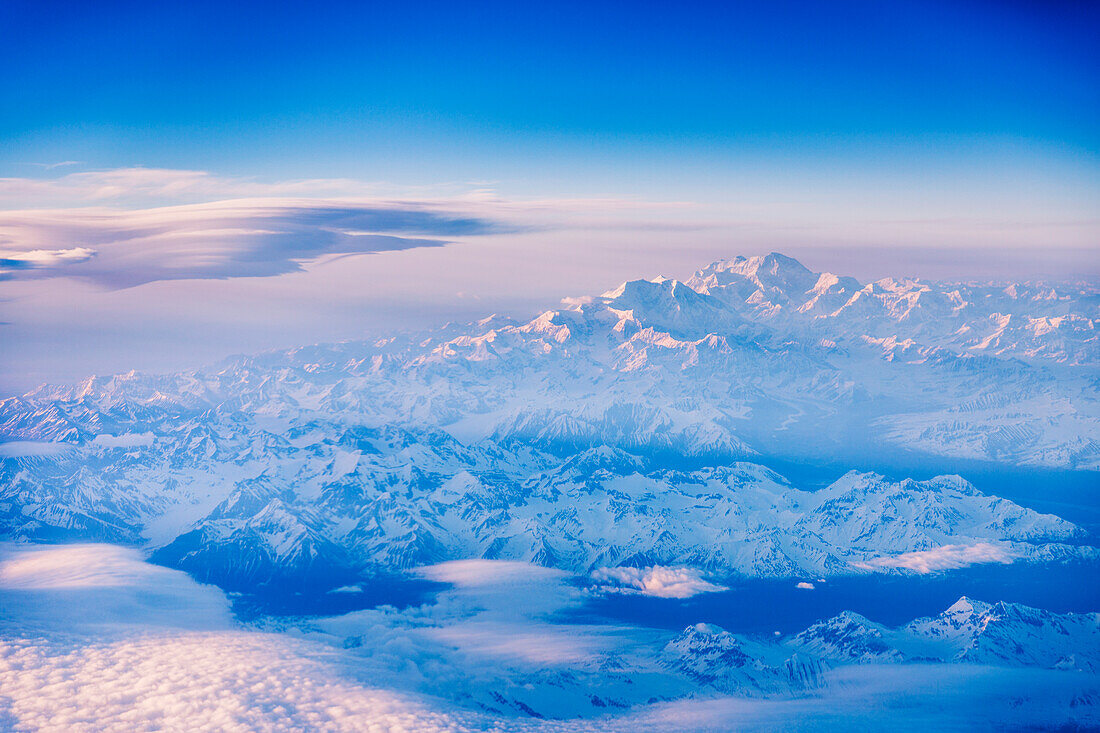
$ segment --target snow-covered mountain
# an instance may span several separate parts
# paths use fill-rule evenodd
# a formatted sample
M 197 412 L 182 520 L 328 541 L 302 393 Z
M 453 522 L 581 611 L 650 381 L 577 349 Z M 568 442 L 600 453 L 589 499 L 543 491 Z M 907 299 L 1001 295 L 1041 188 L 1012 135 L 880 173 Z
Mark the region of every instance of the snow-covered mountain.
M 370 568 L 400 568 L 471 557 L 526 560 L 580 572 L 603 566 L 689 564 L 712 572 L 762 575 L 841 574 L 891 566 L 884 557 L 993 542 L 1003 557 L 1050 560 L 1092 552 L 1075 546 L 1083 533 L 1068 522 L 980 493 L 960 478 L 891 482 L 873 474 L 848 474 L 821 492 L 802 491 L 758 463 L 770 456 L 837 461 L 906 451 L 1000 463 L 1096 469 L 1100 464 L 1100 404 L 1097 400 L 1097 296 L 1089 291 L 1018 285 L 1001 287 L 884 280 L 864 286 L 850 278 L 811 272 L 792 259 L 774 254 L 715 263 L 685 282 L 662 278 L 629 282 L 600 296 L 574 299 L 525 323 L 498 318 L 373 341 L 324 345 L 231 360 L 215 368 L 164 376 L 129 374 L 89 380 L 74 387 L 45 387 L 0 403 L 0 535 L 40 540 L 75 538 L 146 544 L 158 560 L 234 589 L 288 576 L 332 580 Z
M 730 694 L 798 693 L 824 686 L 827 665 L 817 658 L 794 652 L 788 656 L 774 645 L 750 641 L 730 633 L 713 624 L 697 624 L 687 628 L 663 648 L 661 656 L 669 668 L 687 677 L 697 684 Z
M 1029 666 L 1052 669 L 1075 670 L 1096 674 L 1100 671 L 1100 613 L 1055 613 L 1014 603 L 987 603 L 963 597 L 936 617 L 917 619 L 898 629 L 890 629 L 849 611 L 810 627 L 793 638 L 789 645 L 804 652 L 837 663 L 870 663 L 920 661 L 960 662 L 998 666 Z
M 4 524 L 7 535 L 37 540 L 94 535 L 137 542 L 149 538 L 157 561 L 230 588 L 242 589 L 280 579 L 332 581 L 368 570 L 407 568 L 467 557 L 522 560 L 582 573 L 608 566 L 690 565 L 717 574 L 777 576 L 851 574 L 890 566 L 889 557 L 940 548 L 995 543 L 1005 559 L 1054 560 L 1094 553 L 1092 549 L 1070 545 L 1084 534 L 1071 523 L 980 493 L 959 477 L 893 483 L 873 474 L 850 473 L 821 491 L 801 491 L 769 469 L 748 462 L 689 471 L 643 469 L 638 458 L 612 448 L 591 449 L 560 462 L 535 453 L 525 457 L 465 448 L 448 436 L 356 433 L 353 441 L 313 446 L 307 460 L 297 451 L 264 453 L 236 463 L 228 476 L 212 467 L 176 469 L 162 460 L 147 468 L 144 451 L 133 454 L 137 464 L 116 475 L 77 471 L 78 485 L 60 481 L 51 493 L 23 479 L 34 469 L 64 479 L 72 468 L 67 461 L 15 463 Z
M 713 263 L 690 278 L 686 283 L 698 292 L 714 296 L 739 315 L 807 335 L 823 335 L 834 340 L 875 344 L 894 357 L 925 347 L 938 347 L 957 354 L 993 355 L 1080 365 L 1096 365 L 1100 357 L 1095 320 L 1100 316 L 1100 296 L 1094 291 L 1030 284 L 992 285 L 887 278 L 863 285 L 851 277 L 811 272 L 796 260 L 774 252 L 766 256 L 742 257 Z

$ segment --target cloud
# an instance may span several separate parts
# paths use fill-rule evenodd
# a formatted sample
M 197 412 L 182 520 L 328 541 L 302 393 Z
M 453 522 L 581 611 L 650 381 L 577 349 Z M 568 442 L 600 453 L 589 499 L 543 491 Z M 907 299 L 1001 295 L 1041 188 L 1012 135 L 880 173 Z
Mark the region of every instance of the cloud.
M 685 567 L 673 567 L 653 566 L 644 568 L 621 567 L 609 568 L 601 568 L 592 573 L 592 578 L 598 583 L 608 584 L 603 589 L 618 592 L 638 592 L 644 595 L 666 598 L 686 598 L 703 593 L 728 590 L 727 588 L 705 581 L 697 569 Z
M 0 444 L 0 457 L 23 458 L 57 456 L 70 450 L 74 447 L 68 443 L 40 441 L 13 441 Z
M 438 582 L 450 583 L 461 588 L 480 588 L 505 585 L 513 587 L 517 584 L 558 584 L 568 577 L 567 573 L 557 569 L 547 568 L 522 562 L 470 559 L 447 562 L 422 568 L 417 572 L 422 576 Z
M 103 636 L 105 629 L 138 625 L 143 628 L 224 629 L 233 626 L 228 603 L 219 589 L 198 584 L 182 573 L 146 563 L 136 549 L 96 544 L 65 545 L 45 548 L 0 542 L 0 610 L 0 631 L 12 615 L 22 625 L 62 628 L 69 632 L 87 631 Z
M 939 571 L 958 569 L 977 564 L 997 563 L 1008 564 L 1016 560 L 1016 555 L 1004 547 L 989 543 L 980 543 L 972 545 L 946 545 L 929 550 L 906 553 L 894 556 L 876 558 L 866 561 L 852 563 L 854 567 L 871 570 L 884 569 L 900 569 L 909 570 L 919 574 L 926 574 Z
M 517 227 L 483 217 L 456 214 L 414 203 L 321 201 L 317 200 L 269 199 L 241 200 L 134 210 L 90 208 L 0 212 L 0 277 L 34 279 L 66 276 L 86 279 L 115 289 L 161 280 L 271 276 L 301 270 L 301 263 L 329 255 L 361 254 L 446 245 L 455 238 L 515 231 Z
M 363 593 L 364 591 L 362 587 L 357 585 L 349 585 L 345 586 L 341 586 L 327 592 L 333 594 L 354 594 Z
M 270 182 L 214 174 L 206 171 L 134 167 L 69 173 L 45 178 L 0 177 L 0 279 L 38 280 L 64 276 L 82 278 L 116 290 L 161 280 L 264 277 L 302 270 L 302 263 L 325 257 L 444 246 L 460 238 L 493 234 L 602 228 L 632 231 L 639 227 L 696 230 L 700 223 L 663 220 L 665 214 L 694 206 L 684 202 L 657 202 L 610 198 L 505 200 L 485 187 L 457 183 L 405 188 L 348 179 L 310 179 Z
M 96 255 L 96 251 L 92 249 L 83 247 L 67 249 L 44 250 L 40 249 L 23 252 L 6 252 L 0 251 L 0 273 L 11 270 L 55 268 L 60 266 L 87 261 Z
M 146 635 L 109 643 L 93 642 L 72 646 L 29 639 L 0 639 L 0 686 L 5 692 L 0 704 L 0 723 L 6 716 L 15 730 L 74 731 L 191 730 L 195 731 L 316 730 L 345 731 L 454 731 L 474 729 L 462 723 L 462 716 L 436 711 L 411 696 L 358 684 L 341 676 L 339 668 L 324 661 L 310 645 L 271 634 L 225 631 Z
M 609 211 L 666 211 L 697 207 L 695 203 L 681 201 L 655 202 L 629 198 L 606 197 L 534 199 L 518 202 L 502 200 L 495 190 L 482 182 L 458 181 L 416 186 L 405 186 L 343 178 L 323 178 L 264 181 L 246 177 L 219 175 L 202 170 L 131 167 L 76 172 L 54 177 L 0 177 L 0 208 L 34 207 L 38 208 L 110 203 L 137 206 L 194 203 L 224 199 L 305 197 L 338 198 L 405 199 L 427 201 L 463 201 L 490 207 L 517 208 L 529 213 L 588 212 L 603 216 Z M 39 166 L 49 170 L 79 163 L 75 160 Z
M 248 178 L 221 176 L 198 170 L 131 167 L 114 169 L 75 172 L 48 178 L 9 177 L 0 179 L 0 204 L 33 201 L 38 205 L 115 201 L 136 202 L 197 201 L 232 197 L 341 195 L 378 193 L 379 185 L 346 179 L 304 179 L 271 183 Z M 75 161 L 64 161 L 60 163 L 43 165 L 48 170 L 79 164 Z
M 815 587 L 813 583 L 803 581 L 796 584 L 796 589 L 813 590 Z
M 69 160 L 65 160 L 61 161 L 48 163 L 30 163 L 26 164 L 47 170 L 53 170 L 58 168 L 83 165 L 83 161 Z
M 441 642 L 475 658 L 499 658 L 510 662 L 545 667 L 563 667 L 573 665 L 582 665 L 596 654 L 608 650 L 611 645 L 606 638 L 558 625 L 527 622 L 519 623 L 472 622 L 450 624 L 436 628 L 425 629 L 421 633 L 437 642 Z
M 471 730 L 462 713 L 438 711 L 414 695 L 375 687 L 353 679 L 328 647 L 284 635 L 246 630 L 235 626 L 222 593 L 179 572 L 146 564 L 137 550 L 96 544 L 49 547 L 32 547 L 7 544 L 0 547 L 0 729 L 59 731 L 201 730 L 236 731 L 269 730 L 407 730 L 444 731 Z
M 427 568 L 425 575 L 457 584 L 435 603 L 401 610 L 383 607 L 326 619 L 279 620 L 271 625 L 292 633 L 276 633 L 238 626 L 228 615 L 223 594 L 176 571 L 147 565 L 137 550 L 100 545 L 35 547 L 1 544 L 0 559 L 0 730 L 58 732 L 155 730 L 280 731 L 587 731 L 790 730 L 797 729 L 968 730 L 990 728 L 1091 728 L 1100 722 L 1094 706 L 1079 704 L 1098 695 L 1096 677 L 1050 670 L 996 668 L 976 665 L 851 665 L 829 670 L 831 684 L 813 694 L 770 698 L 688 694 L 659 666 L 631 667 L 631 659 L 665 644 L 664 634 L 634 627 L 556 624 L 556 634 L 548 637 L 545 616 L 525 622 L 516 607 L 540 587 L 564 589 L 568 585 L 561 573 L 519 563 L 462 562 Z M 563 717 L 535 719 L 530 705 Z M 134 601 L 129 609 L 115 607 L 120 596 Z M 598 694 L 613 705 L 588 703 Z M 362 645 L 344 644 L 350 634 Z

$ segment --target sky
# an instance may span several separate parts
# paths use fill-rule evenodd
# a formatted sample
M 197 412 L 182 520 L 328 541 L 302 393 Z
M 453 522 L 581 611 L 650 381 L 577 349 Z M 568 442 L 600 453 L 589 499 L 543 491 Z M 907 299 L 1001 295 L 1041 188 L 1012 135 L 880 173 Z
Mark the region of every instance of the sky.
M 65 3 L 10 0 L 0 31 L 0 394 L 95 373 L 192 367 L 235 353 L 478 317 L 489 312 L 533 313 L 567 296 L 603 291 L 630 277 L 686 276 L 713 259 L 780 250 L 810 265 L 869 279 L 890 275 L 960 278 L 1096 277 L 1100 214 L 1100 6 L 1089 2 L 557 3 Z

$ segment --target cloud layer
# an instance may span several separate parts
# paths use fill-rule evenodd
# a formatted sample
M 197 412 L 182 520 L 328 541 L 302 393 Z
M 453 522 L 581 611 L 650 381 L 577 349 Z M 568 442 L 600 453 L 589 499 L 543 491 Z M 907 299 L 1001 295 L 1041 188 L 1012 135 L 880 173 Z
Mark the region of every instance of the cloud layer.
M 215 588 L 199 585 L 184 574 L 145 563 L 136 550 L 100 545 L 77 545 L 41 548 L 1 545 L 0 558 L 0 729 L 23 731 L 127 731 L 139 730 L 240 731 L 268 730 L 397 731 L 468 731 L 462 715 L 437 711 L 408 694 L 375 688 L 350 677 L 328 647 L 282 635 L 242 630 L 232 622 L 224 596 Z
M 209 200 L 217 198 L 358 195 L 378 194 L 378 185 L 345 179 L 307 179 L 268 183 L 247 178 L 219 176 L 206 171 L 179 169 L 131 167 L 102 170 L 78 171 L 59 176 L 38 178 L 20 177 L 0 178 L 0 204 L 64 205 L 113 201 L 154 203 Z M 44 166 L 47 170 L 79 164 L 73 160 Z
M 73 209 L 0 212 L 0 278 L 36 279 L 63 276 L 83 278 L 116 289 L 161 280 L 271 276 L 301 270 L 301 263 L 328 255 L 362 254 L 425 247 L 439 247 L 461 237 L 501 233 L 515 228 L 485 218 L 457 215 L 415 204 L 369 203 L 283 199 L 240 200 L 136 210 L 102 209 Z

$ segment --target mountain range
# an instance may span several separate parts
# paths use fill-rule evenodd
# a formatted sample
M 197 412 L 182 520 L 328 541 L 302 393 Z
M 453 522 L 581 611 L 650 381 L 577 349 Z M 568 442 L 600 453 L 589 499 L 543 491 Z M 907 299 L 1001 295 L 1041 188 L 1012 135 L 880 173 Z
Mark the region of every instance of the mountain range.
M 983 492 L 955 475 L 922 481 L 888 480 L 875 473 L 848 473 L 821 490 L 797 486 L 761 463 L 897 455 L 1088 471 L 1100 470 L 1100 341 L 1095 330 L 1100 297 L 1086 287 L 967 284 L 885 279 L 870 284 L 809 269 L 776 253 L 713 263 L 684 282 L 664 278 L 630 281 L 597 297 L 572 298 L 526 322 L 497 317 L 431 331 L 234 358 L 214 367 L 167 375 L 130 374 L 91 378 L 76 386 L 45 386 L 0 404 L 0 536 L 41 541 L 91 539 L 145 546 L 156 561 L 235 590 L 291 578 L 338 582 L 369 570 L 393 570 L 464 558 L 518 559 L 577 572 L 612 566 L 689 565 L 717 575 L 835 575 L 905 567 L 890 558 L 950 546 L 996 545 L 1001 558 L 1046 561 L 1093 555 L 1083 529 Z

